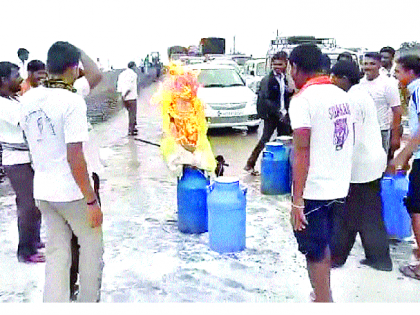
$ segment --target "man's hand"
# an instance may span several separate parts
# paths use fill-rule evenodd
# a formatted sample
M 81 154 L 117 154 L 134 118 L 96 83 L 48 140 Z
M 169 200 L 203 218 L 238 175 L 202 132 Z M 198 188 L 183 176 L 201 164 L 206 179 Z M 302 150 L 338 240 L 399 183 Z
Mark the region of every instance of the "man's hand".
M 304 214 L 304 210 L 303 206 L 292 205 L 291 214 L 291 223 L 294 231 L 301 231 L 306 228 L 306 226 L 308 223 Z
M 411 168 L 410 167 L 407 160 L 404 159 L 401 154 L 389 162 L 385 172 L 387 174 L 395 175 L 398 171 L 403 170 L 407 171 Z
M 93 228 L 99 227 L 102 225 L 103 219 L 103 214 L 100 207 L 97 202 L 95 204 L 91 205 L 87 205 L 87 212 L 89 225 Z

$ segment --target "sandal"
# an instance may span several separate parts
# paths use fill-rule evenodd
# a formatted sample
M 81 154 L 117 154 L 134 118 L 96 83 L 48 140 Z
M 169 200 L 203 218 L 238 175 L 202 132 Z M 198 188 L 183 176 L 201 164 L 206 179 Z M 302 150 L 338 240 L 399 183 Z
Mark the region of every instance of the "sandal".
M 40 253 L 38 253 L 24 257 L 19 257 L 19 262 L 30 263 L 44 263 L 46 260 L 44 254 Z
M 409 265 L 405 266 L 401 266 L 399 269 L 401 273 L 405 276 L 413 279 L 420 280 L 420 274 L 416 273 L 416 268 L 419 266 L 415 265 Z

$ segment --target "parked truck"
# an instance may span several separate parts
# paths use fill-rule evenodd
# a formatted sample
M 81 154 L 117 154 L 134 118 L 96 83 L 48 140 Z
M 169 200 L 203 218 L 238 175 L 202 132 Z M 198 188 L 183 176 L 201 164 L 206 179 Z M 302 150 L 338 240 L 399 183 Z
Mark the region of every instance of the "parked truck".
M 200 42 L 199 48 L 201 55 L 212 54 L 225 54 L 225 39 L 223 38 L 209 37 L 207 38 L 202 38 Z

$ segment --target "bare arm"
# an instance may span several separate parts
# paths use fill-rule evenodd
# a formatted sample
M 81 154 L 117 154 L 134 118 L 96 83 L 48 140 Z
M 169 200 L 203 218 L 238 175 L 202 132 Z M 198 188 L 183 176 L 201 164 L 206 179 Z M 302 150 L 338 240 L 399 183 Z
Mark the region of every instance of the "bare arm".
M 386 172 L 388 173 L 395 174 L 398 169 L 408 169 L 408 162 L 411 157 L 413 153 L 413 152 L 417 150 L 419 145 L 420 145 L 420 126 L 419 128 L 416 132 L 409 140 L 407 144 L 399 154 L 393 159 L 389 162 Z
M 83 195 L 87 202 L 91 203 L 97 199 L 96 195 L 92 187 L 90 182 L 86 163 L 83 152 L 83 147 L 81 142 L 76 143 L 67 143 L 67 160 L 69 164 L 72 174 Z M 101 226 L 103 218 L 101 209 L 97 201 L 93 204 L 88 206 L 88 220 L 92 227 L 97 227 Z
M 390 146 L 392 154 L 393 154 L 393 152 L 399 149 L 400 145 L 400 141 L 401 137 L 400 132 L 400 128 L 402 113 L 402 107 L 400 106 L 395 106 L 397 107 L 392 107 L 392 117 L 393 115 L 392 124 L 392 129 L 391 133 Z
M 84 70 L 83 72 L 89 84 L 90 89 L 92 89 L 97 86 L 102 79 L 103 77 L 102 73 L 99 69 L 95 62 L 82 50 L 80 50 L 81 54 L 81 56 L 80 60 L 83 66 Z
M 308 173 L 309 168 L 310 146 L 310 140 L 311 130 L 308 128 L 301 128 L 294 130 L 293 135 L 294 156 L 293 165 L 293 193 L 292 202 L 291 219 L 292 225 L 295 231 L 299 231 L 305 228 L 307 222 L 303 210 L 304 204 L 303 197 L 303 193 Z

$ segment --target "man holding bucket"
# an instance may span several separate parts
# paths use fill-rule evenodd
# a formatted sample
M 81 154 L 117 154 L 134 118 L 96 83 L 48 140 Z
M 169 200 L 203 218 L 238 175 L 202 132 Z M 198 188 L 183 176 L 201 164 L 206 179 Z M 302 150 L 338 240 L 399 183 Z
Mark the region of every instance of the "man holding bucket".
M 407 196 L 404 202 L 411 217 L 413 230 L 418 247 L 420 243 L 420 149 L 419 150 L 420 141 L 420 57 L 413 55 L 408 55 L 399 58 L 396 63 L 395 74 L 401 85 L 407 88 L 410 93 L 409 110 L 409 123 L 411 136 L 402 151 L 392 160 L 389 163 L 387 171 L 394 174 L 399 169 L 407 169 L 410 158 L 414 157 L 409 177 L 409 187 Z M 420 264 L 410 265 L 401 266 L 400 270 L 405 276 L 420 280 Z M 420 259 L 419 249 L 414 250 L 417 259 Z
M 320 75 L 322 51 L 316 46 L 305 44 L 294 48 L 289 59 L 291 66 L 291 74 L 296 86 L 300 91 L 292 98 L 289 110 L 293 132 L 294 159 L 293 166 L 293 183 L 291 221 L 300 251 L 306 256 L 308 272 L 312 287 L 315 302 L 332 302 L 330 284 L 331 252 L 330 248 L 333 231 L 333 222 L 338 213 L 342 212 L 345 198 L 348 192 L 351 174 L 353 143 L 353 118 L 350 100 L 346 92 L 333 85 L 328 75 Z

